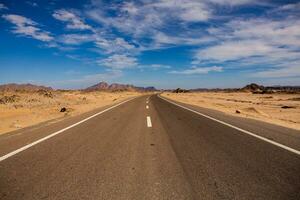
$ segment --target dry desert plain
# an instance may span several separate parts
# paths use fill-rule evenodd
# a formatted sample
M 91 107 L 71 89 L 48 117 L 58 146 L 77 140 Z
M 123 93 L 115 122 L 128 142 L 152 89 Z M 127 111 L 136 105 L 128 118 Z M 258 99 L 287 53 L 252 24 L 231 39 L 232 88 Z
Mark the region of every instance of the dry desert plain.
M 163 93 L 162 96 L 163 96 L 176 101 L 201 107 L 208 108 L 220 111 L 230 115 L 255 119 L 291 128 L 295 129 L 300 130 L 300 94 L 286 94 L 282 93 L 266 94 L 253 94 L 249 92 L 192 92 L 190 93 Z
M 67 117 L 74 116 L 101 107 L 116 103 L 135 96 L 141 95 L 141 93 L 135 92 L 101 92 L 97 91 L 93 92 L 73 91 L 42 91 L 10 92 L 0 92 L 0 134 L 26 127 L 47 121 L 52 122 L 52 120 L 60 120 Z M 63 107 L 67 108 L 65 112 L 60 112 Z
M 91 92 L 75 91 L 56 91 L 22 92 L 0 92 L 0 134 L 6 133 L 15 130 L 48 121 L 50 122 L 63 119 L 67 117 L 74 116 L 101 107 L 116 103 L 135 96 L 142 95 L 142 93 L 136 92 L 105 92 L 99 91 Z M 251 118 L 291 128 L 300 130 L 300 94 L 254 94 L 246 92 L 192 92 L 190 93 L 164 93 L 161 95 L 176 101 L 211 109 L 217 110 L 234 116 Z M 65 112 L 60 112 L 63 107 L 67 108 Z

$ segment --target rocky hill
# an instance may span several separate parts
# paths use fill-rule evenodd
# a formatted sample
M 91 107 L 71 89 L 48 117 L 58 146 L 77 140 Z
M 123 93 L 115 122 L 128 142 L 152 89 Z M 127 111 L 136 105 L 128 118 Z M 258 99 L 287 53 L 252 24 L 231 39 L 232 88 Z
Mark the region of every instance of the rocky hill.
M 30 84 L 20 84 L 10 83 L 12 84 L 8 84 L 0 85 L 0 91 L 39 91 L 41 90 L 50 91 L 54 90 L 50 87 L 41 86 Z
M 96 84 L 85 89 L 83 90 L 88 91 L 92 91 L 103 90 L 107 90 L 109 88 L 109 84 L 105 82 L 101 82 L 97 84 Z
M 249 84 L 244 87 L 240 89 L 243 91 L 256 92 L 260 92 L 265 90 L 265 87 L 264 86 L 253 83 Z
M 114 83 L 109 85 L 109 84 L 105 82 L 101 82 L 97 84 L 96 84 L 85 89 L 83 90 L 86 91 L 142 91 L 140 92 L 147 91 L 156 91 L 156 88 L 154 87 L 139 87 L 132 85 L 126 84 L 122 84 Z

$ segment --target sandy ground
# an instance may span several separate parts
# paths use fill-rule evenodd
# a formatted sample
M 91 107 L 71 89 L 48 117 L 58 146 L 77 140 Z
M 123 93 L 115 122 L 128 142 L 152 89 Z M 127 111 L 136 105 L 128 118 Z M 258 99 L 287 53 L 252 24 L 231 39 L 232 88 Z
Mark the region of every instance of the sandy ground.
M 119 102 L 128 98 L 140 95 L 142 93 L 132 92 L 114 92 L 110 93 L 106 92 L 90 92 L 86 93 L 78 91 L 55 91 L 50 93 L 45 91 L 40 92 L 4 92 L 0 93 L 0 134 L 33 125 L 50 120 L 57 119 L 63 119 L 67 117 L 76 115 L 104 106 Z M 66 112 L 60 112 L 62 107 L 66 107 Z
M 295 129 L 300 130 L 300 94 L 257 94 L 238 92 L 233 93 L 217 92 L 196 92 L 192 93 L 164 93 L 161 95 L 177 101 L 202 107 L 218 110 L 231 115 L 251 118 L 275 124 Z M 289 106 L 293 108 L 283 108 L 283 106 Z

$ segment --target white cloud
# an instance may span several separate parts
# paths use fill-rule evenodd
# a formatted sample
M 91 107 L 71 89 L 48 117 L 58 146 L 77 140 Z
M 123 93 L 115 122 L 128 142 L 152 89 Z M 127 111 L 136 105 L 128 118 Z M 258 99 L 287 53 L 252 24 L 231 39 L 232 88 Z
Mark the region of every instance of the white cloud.
M 129 33 L 135 36 L 143 36 L 145 35 L 150 36 L 158 30 L 165 28 L 173 24 L 183 27 L 190 23 L 201 22 L 206 22 L 212 18 L 214 18 L 214 14 L 216 5 L 226 6 L 225 5 L 235 6 L 247 4 L 253 4 L 257 2 L 256 0 L 142 0 L 144 1 L 132 2 L 109 3 L 109 5 L 101 1 L 92 1 L 91 5 L 87 6 L 88 9 L 85 12 L 88 17 L 98 22 L 103 26 L 116 28 L 120 31 Z M 117 15 L 110 15 L 111 11 L 117 13 Z M 178 29 L 177 31 L 182 31 Z
M 159 69 L 164 68 L 165 69 L 169 69 L 172 67 L 168 65 L 156 64 L 152 64 L 148 66 L 153 69 Z
M 257 2 L 257 0 L 207 0 L 210 2 L 217 4 L 224 5 L 237 6 L 247 4 L 253 4 Z
M 118 37 L 114 39 L 109 40 L 101 37 L 98 37 L 96 40 L 95 45 L 102 50 L 106 53 L 125 53 L 129 51 L 135 50 L 135 46 L 131 44 L 130 44 L 122 38 Z
M 233 28 L 232 37 L 242 39 L 259 39 L 264 41 L 273 45 L 286 45 L 300 47 L 300 39 L 299 41 L 300 33 L 300 19 L 287 19 L 277 20 L 265 19 L 259 18 L 261 19 L 240 20 L 236 20 L 232 21 L 226 25 L 232 30 Z
M 214 39 L 206 35 L 204 29 L 194 28 L 192 29 L 188 28 L 188 24 L 198 22 L 207 22 L 210 18 L 213 11 L 210 5 L 204 0 L 184 0 L 180 1 L 176 0 L 149 0 L 139 2 L 111 3 L 107 4 L 99 1 L 95 1 L 85 10 L 85 14 L 91 19 L 101 24 L 101 29 L 110 32 L 115 29 L 130 36 L 136 48 L 131 49 L 135 51 L 142 51 L 166 48 L 181 45 L 197 45 L 210 42 Z M 100 40 L 98 47 L 108 45 L 112 46 L 113 42 L 108 43 Z M 111 13 L 117 13 L 117 15 L 111 15 Z M 132 45 L 133 43 L 126 41 Z M 176 25 L 176 30 L 173 29 Z M 170 28 L 173 30 L 168 30 Z
M 297 77 L 300 73 L 300 22 L 299 18 L 289 16 L 285 18 L 275 19 L 262 18 L 242 19 L 237 19 L 233 20 L 219 28 L 217 27 L 209 29 L 209 33 L 222 41 L 213 45 L 200 49 L 196 52 L 193 64 L 205 64 L 209 63 L 220 64 L 226 62 L 230 62 L 227 67 L 234 68 L 241 68 L 246 67 L 259 71 L 254 74 L 248 74 L 252 77 L 271 78 L 276 78 Z M 291 6 L 285 6 L 284 9 L 292 9 Z
M 210 9 L 204 4 L 202 4 L 199 2 L 196 3 L 196 1 L 194 2 L 187 3 L 183 2 L 182 7 L 181 14 L 179 15 L 182 20 L 189 22 L 196 22 L 207 21 L 211 16 L 212 15 Z
M 180 36 L 171 36 L 166 34 L 162 32 L 157 32 L 153 35 L 153 39 L 156 47 L 163 47 L 166 45 L 193 45 L 193 46 L 197 45 L 211 42 L 215 40 L 215 39 L 209 36 L 190 36 L 187 34 L 183 36 L 179 35 Z
M 48 42 L 54 39 L 49 32 L 41 30 L 41 29 L 37 27 L 39 25 L 38 24 L 30 19 L 19 15 L 10 14 L 8 15 L 3 15 L 2 17 L 11 23 L 15 25 L 12 31 L 13 33 L 25 36 L 29 36 L 35 39 L 43 41 Z
M 147 69 L 155 70 L 164 69 L 168 69 L 172 68 L 172 67 L 168 65 L 158 64 L 152 64 L 148 65 L 139 65 L 138 68 L 142 70 Z
M 291 77 L 300 77 L 300 65 L 297 66 L 290 67 L 288 67 L 273 69 L 262 71 L 259 72 L 252 75 L 252 76 L 256 77 L 269 78 L 274 78 Z
M 113 69 L 121 69 L 130 68 L 134 67 L 138 65 L 137 59 L 133 57 L 125 55 L 119 54 L 115 54 L 110 56 L 109 57 L 98 61 L 98 64 L 104 66 L 109 67 Z
M 278 8 L 274 10 L 278 12 L 279 11 L 283 12 L 281 11 L 298 11 L 299 13 L 300 9 L 300 2 L 296 3 L 286 4 L 285 5 L 278 7 L 280 8 Z
M 150 7 L 152 7 L 157 9 L 164 10 L 168 12 L 172 15 L 172 13 L 175 17 L 178 16 L 181 20 L 189 22 L 193 22 L 206 21 L 210 18 L 211 14 L 211 9 L 206 5 L 204 1 L 194 0 L 180 0 L 182 1 L 174 0 L 160 0 L 160 1 L 152 3 L 153 4 L 150 3 L 145 6 Z
M 206 48 L 207 49 L 201 50 L 196 54 L 196 58 L 203 60 L 214 60 L 222 62 L 225 61 L 243 59 L 241 58 L 246 58 L 254 56 L 263 56 L 273 51 L 273 48 L 260 41 L 256 40 L 248 40 L 244 41 L 233 41 L 225 42 L 221 44 Z
M 90 42 L 95 40 L 95 35 L 91 34 L 65 34 L 61 36 L 60 36 L 58 40 L 60 42 L 65 44 L 74 45 L 81 45 L 79 44 Z
M 117 28 L 120 31 L 132 34 L 136 36 L 150 35 L 161 28 L 167 26 L 171 23 L 180 22 L 184 23 L 193 22 L 199 22 L 206 21 L 210 18 L 211 14 L 211 10 L 204 2 L 196 0 L 184 0 L 180 1 L 176 0 L 159 0 L 157 1 L 145 1 L 138 3 L 121 3 L 113 5 L 108 7 L 103 4 L 98 5 L 92 7 L 86 11 L 86 14 L 92 19 L 100 23 L 105 26 Z M 118 13 L 118 15 L 112 17 L 107 14 L 108 10 L 112 10 Z
M 7 7 L 2 3 L 0 3 L 0 10 L 7 10 L 9 8 Z
M 219 66 L 213 66 L 211 67 L 192 67 L 192 68 L 179 71 L 171 71 L 168 73 L 177 74 L 191 75 L 200 74 L 206 74 L 210 72 L 222 72 L 223 70 L 223 68 Z
M 69 29 L 86 30 L 92 30 L 92 28 L 91 26 L 87 24 L 75 14 L 72 12 L 68 11 L 64 9 L 60 9 L 55 11 L 52 16 L 56 19 L 67 23 L 67 26 L 65 26 Z

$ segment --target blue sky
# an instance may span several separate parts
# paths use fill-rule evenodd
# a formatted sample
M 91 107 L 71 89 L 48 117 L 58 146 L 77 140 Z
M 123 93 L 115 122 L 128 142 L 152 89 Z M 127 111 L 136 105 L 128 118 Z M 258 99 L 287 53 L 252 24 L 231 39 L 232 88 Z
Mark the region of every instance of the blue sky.
M 0 84 L 15 82 L 39 84 L 60 88 L 83 88 L 101 81 L 124 83 L 161 88 L 239 87 L 251 82 L 255 82 L 267 85 L 300 85 L 300 1 L 230 0 L 141 0 L 137 1 L 89 0 L 38 0 L 34 1 L 0 0 L 0 36 L 1 40 L 0 53 Z

